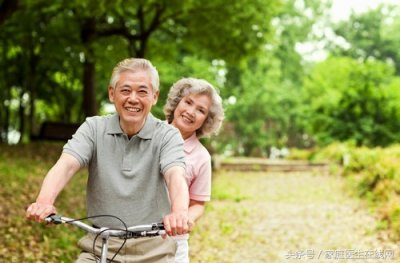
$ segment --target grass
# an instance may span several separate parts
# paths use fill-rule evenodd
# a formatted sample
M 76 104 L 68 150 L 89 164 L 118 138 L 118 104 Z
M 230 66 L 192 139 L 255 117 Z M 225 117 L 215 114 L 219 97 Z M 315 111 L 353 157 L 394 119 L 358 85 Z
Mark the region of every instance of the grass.
M 0 262 L 73 262 L 78 252 L 74 245 L 82 233 L 71 227 L 64 228 L 54 227 L 50 228 L 33 222 L 28 221 L 24 218 L 26 207 L 35 200 L 46 172 L 52 166 L 59 156 L 63 145 L 56 143 L 41 144 L 40 143 L 21 146 L 0 146 L 0 185 L 4 186 L 0 190 L 0 235 L 5 238 L 0 239 Z M 72 217 L 81 217 L 84 213 L 86 177 L 84 173 L 75 177 L 68 187 L 59 197 L 58 210 Z

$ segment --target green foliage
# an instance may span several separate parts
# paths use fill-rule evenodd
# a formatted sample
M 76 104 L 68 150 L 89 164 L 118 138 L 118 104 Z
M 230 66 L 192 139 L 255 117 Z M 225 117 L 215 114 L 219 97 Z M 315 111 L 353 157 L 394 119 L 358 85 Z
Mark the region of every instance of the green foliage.
M 284 159 L 291 160 L 312 160 L 314 154 L 314 150 L 308 149 L 290 148 L 289 153 L 289 155 Z
M 227 79 L 225 91 L 231 91 L 224 94 L 227 100 L 226 107 L 227 123 L 224 127 L 224 137 L 217 139 L 224 141 L 228 150 L 233 149 L 234 154 L 248 156 L 267 156 L 271 146 L 280 147 L 309 147 L 309 141 L 303 135 L 302 120 L 299 109 L 302 104 L 301 97 L 301 85 L 304 75 L 301 57 L 296 50 L 296 43 L 308 40 L 311 33 L 312 26 L 322 15 L 325 6 L 318 1 L 305 1 L 301 3 L 294 1 L 282 1 L 272 22 L 275 30 L 272 40 L 267 42 L 265 49 L 256 56 L 243 61 L 240 67 L 227 67 Z
M 400 238 L 400 226 L 398 223 L 400 207 L 399 203 L 400 197 L 400 171 L 398 167 L 400 156 L 399 154 L 400 148 L 399 146 L 394 146 L 384 149 L 367 149 L 355 150 L 352 154 L 354 161 L 354 165 L 349 166 L 346 170 L 346 175 L 351 176 L 358 186 L 358 190 L 360 195 L 368 198 L 374 205 L 381 219 L 386 222 L 388 227 L 394 231 L 394 238 Z
M 85 116 L 96 108 L 93 103 L 104 104 L 108 99 L 106 90 L 112 68 L 115 63 L 128 56 L 145 57 L 152 60 L 156 66 L 169 67 L 167 76 L 162 75 L 167 81 L 162 80 L 167 88 L 180 77 L 189 74 L 207 77 L 213 82 L 214 76 L 201 67 L 206 64 L 209 69 L 211 61 L 218 60 L 237 65 L 247 56 L 256 54 L 271 35 L 270 21 L 275 13 L 278 0 L 271 1 L 261 0 L 254 1 L 242 0 L 227 5 L 225 1 L 120 1 L 60 1 L 54 2 L 46 0 L 34 1 L 22 0 L 15 12 L 0 25 L 2 42 L 0 44 L 0 67 L 4 69 L 4 77 L 0 83 L 2 90 L 0 100 L 4 102 L 15 99 L 20 106 L 16 109 L 10 109 L 7 104 L 1 104 L 1 133 L 4 140 L 8 130 L 18 129 L 22 134 L 35 132 L 37 124 L 46 119 L 68 122 L 81 122 Z M 17 87 L 21 93 L 15 98 L 10 97 L 11 87 Z M 156 115 L 162 115 L 161 105 L 155 108 Z M 24 123 L 31 123 L 33 127 L 23 128 Z M 11 119 L 9 111 L 16 112 Z M 182 65 L 188 66 L 187 70 L 183 69 Z M 160 99 L 165 101 L 165 96 Z
M 239 83 L 236 85 L 228 81 L 227 85 L 235 85 L 228 98 L 226 105 L 226 122 L 233 125 L 226 126 L 225 140 L 230 144 L 232 148 L 236 149 L 235 154 L 247 156 L 267 156 L 271 146 L 281 147 L 294 144 L 298 145 L 303 142 L 296 141 L 296 136 L 301 132 L 297 130 L 298 115 L 296 110 L 301 102 L 300 90 L 290 82 L 280 83 L 280 77 L 281 77 L 277 60 L 273 57 L 265 53 L 266 57 L 257 59 L 249 60 L 239 76 Z
M 398 122 L 392 121 L 399 118 L 399 93 L 398 88 L 399 60 L 399 15 L 400 9 L 398 5 L 388 6 L 382 5 L 375 9 L 371 9 L 364 13 L 353 13 L 348 20 L 340 22 L 333 26 L 334 32 L 339 37 L 332 38 L 328 48 L 331 55 L 327 60 L 314 66 L 304 85 L 304 107 L 302 111 L 305 120 L 303 124 L 308 134 L 320 145 L 327 145 L 337 140 L 342 141 L 353 140 L 357 145 L 376 146 L 386 146 L 398 141 Z
M 388 61 L 395 66 L 397 76 L 400 72 L 399 60 L 400 60 L 398 45 L 400 38 L 399 30 L 400 28 L 400 18 L 399 20 L 400 9 L 400 5 L 381 5 L 374 9 L 368 10 L 367 12 L 358 14 L 353 13 L 347 21 L 343 21 L 333 26 L 335 33 L 342 38 L 348 44 L 344 45 L 332 44 L 330 48 L 335 55 L 351 57 L 365 61 L 370 58 L 376 59 L 382 61 Z
M 288 0 L 284 0 L 278 10 L 278 15 L 274 18 L 272 22 L 275 26 L 275 37 L 268 45 L 271 50 L 279 61 L 279 68 L 281 75 L 281 82 L 292 82 L 296 85 L 301 85 L 305 72 L 301 55 L 296 50 L 296 45 L 303 42 L 312 41 L 316 38 L 312 29 L 315 24 L 323 19 L 325 14 L 330 7 L 330 5 L 327 1 L 311 0 L 304 1 Z
M 271 33 L 270 20 L 276 12 L 276 6 L 279 1 L 253 0 L 247 0 L 235 1 L 228 4 L 222 0 L 212 2 L 203 0 L 192 2 L 193 4 L 186 20 L 187 26 L 187 32 L 182 39 L 183 44 L 190 40 L 190 45 L 187 46 L 191 53 L 208 53 L 218 59 L 223 59 L 232 64 L 239 63 L 242 56 L 237 56 L 240 54 L 253 54 L 260 49 L 261 43 L 265 43 L 270 37 Z
M 161 78 L 161 96 L 152 113 L 163 119 L 163 109 L 168 90 L 174 82 L 183 77 L 191 76 L 206 79 L 219 89 L 224 101 L 226 120 L 219 136 L 205 141 L 210 150 L 218 153 L 250 156 L 267 156 L 271 146 L 304 148 L 327 145 L 337 141 L 353 141 L 356 145 L 375 146 L 386 146 L 399 141 L 399 122 L 393 121 L 399 118 L 400 80 L 395 74 L 399 73 L 399 6 L 389 8 L 382 6 L 362 14 L 353 14 L 350 19 L 333 26 L 338 37 L 328 47 L 332 55 L 325 61 L 314 65 L 305 62 L 297 50 L 299 44 L 326 38 L 315 30 L 326 23 L 326 13 L 330 5 L 329 1 L 261 0 L 242 0 L 227 4 L 225 0 L 209 1 L 134 1 L 97 1 L 89 0 L 77 1 L 21 0 L 17 9 L 0 24 L 0 66 L 3 70 L 0 79 L 0 140 L 7 143 L 7 133 L 15 129 L 23 133 L 23 141 L 27 142 L 28 135 L 38 132 L 40 123 L 46 120 L 69 122 L 82 122 L 93 101 L 102 106 L 108 103 L 107 87 L 111 71 L 116 62 L 128 56 L 148 57 L 159 70 Z M 100 113 L 106 112 L 102 107 Z
M 399 91 L 392 88 L 399 80 L 393 76 L 393 68 L 387 64 L 376 61 L 369 61 L 362 63 L 349 58 L 336 58 L 332 57 L 316 66 L 304 86 L 304 97 L 308 107 L 304 107 L 304 114 L 309 122 L 307 129 L 319 143 L 328 144 L 336 140 L 343 141 L 353 140 L 357 145 L 375 146 L 380 145 L 388 145 L 400 139 L 398 131 L 400 127 L 398 122 L 392 122 L 400 116 L 400 109 L 396 101 L 398 101 Z

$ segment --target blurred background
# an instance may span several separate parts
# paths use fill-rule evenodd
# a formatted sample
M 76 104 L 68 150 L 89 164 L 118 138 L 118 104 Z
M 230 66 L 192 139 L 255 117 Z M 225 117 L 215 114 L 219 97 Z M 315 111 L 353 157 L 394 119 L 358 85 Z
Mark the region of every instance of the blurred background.
M 151 60 L 161 75 L 161 95 L 152 113 L 164 120 L 162 110 L 171 84 L 183 77 L 204 78 L 217 87 L 223 99 L 226 119 L 218 136 L 203 140 L 213 157 L 214 164 L 212 201 L 207 207 L 207 213 L 199 223 L 191 238 L 191 257 L 194 262 L 282 262 L 291 259 L 312 259 L 322 252 L 343 252 L 347 249 L 369 254 L 373 263 L 399 258 L 400 222 L 400 43 L 400 4 L 398 0 L 172 0 L 0 0 L 0 236 L 0 262 L 72 262 L 79 251 L 74 245 L 82 233 L 71 228 L 64 230 L 27 222 L 24 217 L 26 206 L 35 199 L 44 175 L 57 159 L 66 140 L 88 116 L 113 113 L 113 105 L 109 103 L 107 90 L 112 68 L 125 57 L 143 57 Z M 87 171 L 77 176 L 58 200 L 59 211 L 77 219 L 85 215 L 85 188 Z M 299 171 L 305 165 L 308 169 Z
M 189 0 L 149 1 L 127 0 L 106 1 L 80 0 L 59 1 L 41 0 L 1 0 L 0 5 L 0 141 L 6 144 L 28 143 L 39 134 L 43 123 L 54 122 L 79 125 L 88 116 L 109 113 L 114 107 L 108 103 L 107 88 L 112 68 L 120 60 L 127 57 L 144 57 L 151 60 L 159 71 L 161 79 L 161 96 L 153 111 L 154 115 L 163 119 L 162 109 L 169 88 L 179 78 L 189 76 L 206 79 L 218 88 L 224 101 L 226 120 L 218 138 L 206 142 L 212 152 L 227 155 L 264 157 L 271 155 L 271 148 L 306 148 L 326 145 L 336 141 L 347 141 L 358 146 L 386 146 L 400 141 L 400 77 L 400 7 L 397 1 L 351 1 L 279 0 L 193 1 Z

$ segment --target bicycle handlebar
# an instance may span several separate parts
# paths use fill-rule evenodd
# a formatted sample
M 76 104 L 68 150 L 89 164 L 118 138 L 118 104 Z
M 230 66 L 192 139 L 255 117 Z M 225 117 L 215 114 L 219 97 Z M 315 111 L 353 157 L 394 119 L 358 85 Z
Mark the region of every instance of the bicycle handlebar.
M 104 227 L 98 228 L 87 224 L 79 220 L 61 216 L 62 215 L 51 215 L 44 219 L 47 223 L 62 224 L 69 224 L 74 225 L 86 231 L 86 232 L 98 235 L 103 235 L 115 237 L 119 237 L 123 239 L 136 238 L 156 236 L 162 235 L 166 234 L 163 223 L 155 223 L 144 225 L 131 226 L 126 229 L 119 229 Z

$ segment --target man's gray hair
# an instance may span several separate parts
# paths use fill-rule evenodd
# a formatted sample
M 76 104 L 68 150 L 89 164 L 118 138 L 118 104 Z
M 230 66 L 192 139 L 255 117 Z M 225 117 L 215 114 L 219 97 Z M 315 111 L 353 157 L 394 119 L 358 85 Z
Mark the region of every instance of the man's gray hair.
M 150 61 L 142 58 L 127 58 L 118 63 L 113 69 L 112 74 L 109 85 L 115 89 L 117 83 L 119 79 L 122 72 L 129 71 L 136 72 L 140 71 L 144 71 L 148 73 L 150 77 L 152 86 L 153 92 L 157 92 L 159 89 L 159 75 L 157 70 Z

